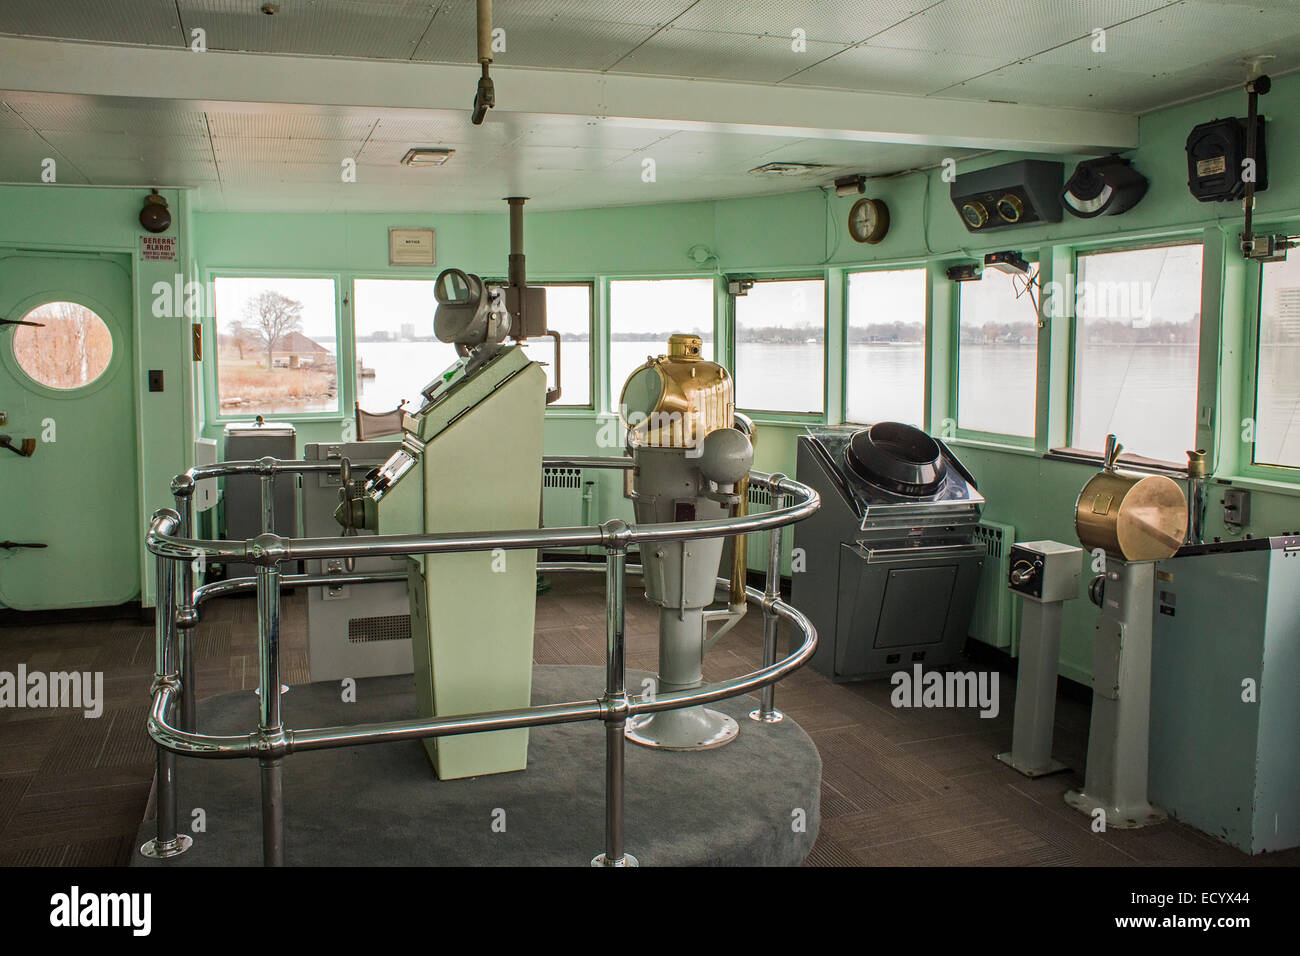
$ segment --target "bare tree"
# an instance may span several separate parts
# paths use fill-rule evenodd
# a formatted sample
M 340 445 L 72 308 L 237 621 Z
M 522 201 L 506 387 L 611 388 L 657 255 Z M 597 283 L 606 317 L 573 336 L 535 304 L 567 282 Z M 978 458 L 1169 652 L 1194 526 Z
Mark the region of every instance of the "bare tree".
M 273 352 L 280 340 L 290 333 L 301 331 L 303 304 L 275 291 L 264 291 L 246 302 L 243 311 L 244 316 L 264 343 L 266 348 L 268 372 L 273 369 Z
M 248 338 L 254 334 L 245 324 L 243 319 L 236 319 L 228 325 L 229 333 L 231 337 L 232 341 L 238 352 L 238 356 L 241 362 L 245 357 L 245 347 L 248 343 Z

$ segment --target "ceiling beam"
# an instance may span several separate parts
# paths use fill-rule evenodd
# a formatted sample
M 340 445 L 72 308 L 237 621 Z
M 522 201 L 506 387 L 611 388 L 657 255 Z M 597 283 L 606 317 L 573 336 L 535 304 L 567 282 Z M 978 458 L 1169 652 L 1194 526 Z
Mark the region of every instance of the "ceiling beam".
M 1045 153 L 1092 153 L 1129 149 L 1138 145 L 1138 118 L 1128 114 L 925 97 L 706 80 L 495 67 L 498 113 L 593 117 L 615 124 L 717 132 Z M 478 77 L 477 66 L 221 52 L 194 53 L 184 50 L 0 37 L 0 90 L 124 97 L 156 100 L 331 107 L 356 106 L 389 109 L 469 110 Z

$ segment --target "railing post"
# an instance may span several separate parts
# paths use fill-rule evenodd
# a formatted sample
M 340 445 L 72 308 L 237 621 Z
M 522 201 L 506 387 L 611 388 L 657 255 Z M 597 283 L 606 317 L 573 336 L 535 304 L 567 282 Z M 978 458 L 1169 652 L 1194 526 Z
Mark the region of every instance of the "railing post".
M 260 735 L 275 738 L 282 736 L 279 627 L 280 599 L 280 573 L 278 564 L 258 565 L 256 571 L 259 644 L 259 671 Z M 284 838 L 282 781 L 283 757 L 278 754 L 259 757 L 263 831 L 263 862 L 265 866 L 282 866 L 284 861 Z
M 625 578 L 628 526 L 622 521 L 614 520 L 601 527 L 607 533 L 606 592 L 606 622 L 607 628 L 605 714 L 606 756 L 605 803 L 605 851 L 592 859 L 592 866 L 638 867 L 638 860 L 624 850 L 624 802 L 625 730 L 628 706 L 625 682 Z
M 189 849 L 193 842 L 191 837 L 177 832 L 178 806 L 177 802 L 176 755 L 160 745 L 156 745 L 156 836 L 141 847 L 142 855 L 155 859 L 164 859 L 178 855 Z M 156 660 L 154 692 L 165 682 L 176 683 L 178 656 L 175 616 L 175 566 L 171 560 L 160 555 L 156 560 L 155 654 Z M 169 515 L 165 510 L 154 515 Z M 178 522 L 180 516 L 170 513 Z
M 197 623 L 198 617 L 193 601 L 194 589 L 194 560 L 181 563 L 179 578 L 179 595 L 175 618 L 178 629 L 178 666 L 180 677 L 180 698 L 179 707 L 181 728 L 189 732 L 197 732 L 196 712 L 197 696 L 196 692 L 193 629 Z M 177 534 L 186 539 L 193 537 L 192 501 L 195 484 L 191 476 L 182 474 L 175 477 L 171 485 L 174 497 L 176 511 L 180 519 Z
M 783 526 L 778 526 L 769 531 L 769 549 L 763 605 L 764 619 L 763 654 L 763 667 L 771 666 L 776 662 L 779 619 L 774 606 L 780 597 L 780 569 Z M 753 720 L 765 723 L 776 723 L 784 720 L 784 714 L 774 707 L 774 684 L 769 683 L 760 690 L 760 708 L 750 712 L 749 717 Z M 785 479 L 785 475 L 773 474 L 769 480 L 772 509 L 778 511 L 784 507 L 786 495 L 780 485 Z

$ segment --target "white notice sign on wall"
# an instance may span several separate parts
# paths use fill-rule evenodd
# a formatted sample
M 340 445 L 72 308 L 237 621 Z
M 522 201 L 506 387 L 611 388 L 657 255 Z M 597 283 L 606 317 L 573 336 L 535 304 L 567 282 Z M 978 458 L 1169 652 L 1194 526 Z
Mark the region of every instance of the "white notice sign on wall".
M 433 229 L 406 229 L 392 228 L 390 232 L 390 266 L 406 265 L 435 266 L 435 235 Z
M 174 236 L 147 235 L 139 237 L 141 244 L 140 249 L 141 259 L 145 261 L 176 261 L 176 240 Z

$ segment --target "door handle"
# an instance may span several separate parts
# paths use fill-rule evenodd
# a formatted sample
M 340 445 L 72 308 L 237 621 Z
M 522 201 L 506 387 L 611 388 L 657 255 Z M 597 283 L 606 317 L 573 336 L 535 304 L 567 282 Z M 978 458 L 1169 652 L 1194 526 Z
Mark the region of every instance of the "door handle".
M 9 541 L 0 541 L 0 549 L 7 550 L 21 549 L 25 548 L 34 549 L 43 549 L 48 547 L 46 543 L 29 542 L 29 543 Z
M 31 457 L 34 453 L 36 442 L 34 438 L 30 438 L 22 439 L 20 445 L 15 445 L 11 436 L 7 435 L 0 435 L 0 447 L 3 447 L 23 457 Z

